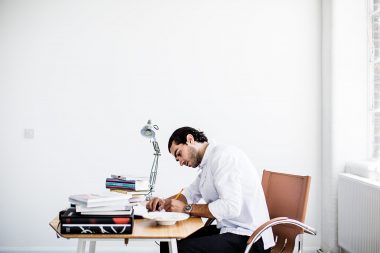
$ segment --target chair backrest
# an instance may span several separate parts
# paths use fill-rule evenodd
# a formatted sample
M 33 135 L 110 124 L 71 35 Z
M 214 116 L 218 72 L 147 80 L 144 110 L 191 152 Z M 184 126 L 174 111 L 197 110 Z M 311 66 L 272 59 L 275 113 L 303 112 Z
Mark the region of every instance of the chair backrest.
M 262 185 L 266 199 L 270 218 L 282 217 L 286 217 L 297 220 L 304 223 L 306 213 L 311 177 L 309 176 L 303 176 L 281 173 L 264 170 L 262 178 Z M 277 225 L 272 228 L 276 241 L 276 245 L 272 250 L 272 252 L 293 252 L 296 236 L 303 233 L 303 229 L 289 225 Z

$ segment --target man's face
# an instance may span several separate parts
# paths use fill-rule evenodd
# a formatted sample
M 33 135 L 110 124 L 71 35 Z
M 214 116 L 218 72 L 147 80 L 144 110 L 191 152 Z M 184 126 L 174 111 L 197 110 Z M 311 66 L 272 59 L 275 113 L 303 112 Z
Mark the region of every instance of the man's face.
M 173 142 L 170 148 L 170 153 L 175 157 L 176 161 L 178 161 L 181 166 L 184 165 L 190 167 L 197 168 L 200 163 L 202 159 L 198 153 L 198 149 L 197 149 L 196 145 L 192 144 L 193 143 L 183 144 L 177 144 Z

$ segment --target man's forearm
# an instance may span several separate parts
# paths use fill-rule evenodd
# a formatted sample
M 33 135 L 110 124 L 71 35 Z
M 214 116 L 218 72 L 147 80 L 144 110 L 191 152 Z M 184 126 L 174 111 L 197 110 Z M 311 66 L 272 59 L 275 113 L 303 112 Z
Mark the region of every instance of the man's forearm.
M 193 204 L 192 207 L 192 209 L 190 213 L 193 217 L 194 216 L 209 218 L 215 218 L 211 213 L 208 207 L 208 204 Z
M 211 213 L 208 207 L 208 204 L 193 204 L 192 207 L 192 211 L 189 213 L 193 216 L 203 217 L 208 218 L 215 218 Z M 184 202 L 186 204 L 187 204 L 187 200 L 185 196 L 181 194 L 180 194 L 177 200 Z M 175 199 L 177 195 L 175 195 L 168 197 L 167 200 L 170 199 Z M 184 212 L 186 211 L 182 210 L 180 211 Z

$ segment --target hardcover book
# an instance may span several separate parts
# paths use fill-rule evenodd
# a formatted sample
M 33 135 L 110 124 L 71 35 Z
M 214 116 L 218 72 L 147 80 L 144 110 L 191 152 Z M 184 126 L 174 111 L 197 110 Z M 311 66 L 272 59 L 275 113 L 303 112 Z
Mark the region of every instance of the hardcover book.
M 134 217 L 132 208 L 131 214 L 125 215 L 82 215 L 79 213 L 75 212 L 75 208 L 71 207 L 66 210 L 61 211 L 59 215 L 61 226 L 61 233 L 66 234 L 129 234 L 133 232 Z
M 121 224 L 103 225 L 81 224 L 62 224 L 61 227 L 61 233 L 64 234 L 131 234 L 132 232 L 132 225 L 130 224 Z
M 132 196 L 129 194 L 123 194 L 115 192 L 105 192 L 103 193 L 97 194 L 91 193 L 87 194 L 83 194 L 73 195 L 69 196 L 69 202 L 75 204 L 79 204 L 86 207 L 97 207 L 101 206 L 118 205 L 128 205 L 129 201 L 127 200 Z
M 111 178 L 114 179 L 128 180 L 137 181 L 149 181 L 149 177 L 139 176 L 122 175 L 111 174 Z
M 116 210 L 112 211 L 93 211 L 81 212 L 82 215 L 87 215 L 85 216 L 94 215 L 125 215 L 130 215 L 131 213 L 131 211 L 125 210 Z
M 133 223 L 133 209 L 129 210 L 129 214 L 121 214 L 123 215 L 118 214 L 104 215 L 98 214 L 86 215 L 82 215 L 82 214 L 75 211 L 75 208 L 71 207 L 66 210 L 60 214 L 60 220 L 61 224 L 117 224 L 129 224 Z
M 130 190 L 126 189 L 110 189 L 111 192 L 117 192 L 125 194 L 131 194 L 132 196 L 132 197 L 144 195 L 144 196 L 148 194 L 149 192 L 149 190 L 137 191 Z
M 78 204 L 75 205 L 76 209 L 76 212 L 82 213 L 83 212 L 95 212 L 114 211 L 128 211 L 132 209 L 132 206 L 135 204 L 130 203 L 127 205 L 114 205 L 95 207 L 88 207 Z
M 149 190 L 149 181 L 147 180 L 141 180 L 125 179 L 111 178 L 107 178 L 106 181 L 106 188 L 113 188 L 128 189 L 136 191 L 140 191 L 140 190 L 144 191 L 145 190 Z

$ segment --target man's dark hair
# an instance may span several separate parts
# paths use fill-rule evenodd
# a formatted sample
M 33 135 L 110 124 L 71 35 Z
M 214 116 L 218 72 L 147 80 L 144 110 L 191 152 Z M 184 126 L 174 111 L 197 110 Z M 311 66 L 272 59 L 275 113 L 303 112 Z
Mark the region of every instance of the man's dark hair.
M 169 137 L 168 146 L 169 151 L 170 153 L 170 148 L 173 142 L 178 145 L 179 144 L 186 144 L 187 140 L 186 138 L 188 134 L 191 134 L 194 138 L 194 140 L 201 143 L 209 141 L 208 140 L 208 139 L 203 132 L 197 130 L 191 127 L 181 127 L 174 131 L 170 138 Z

